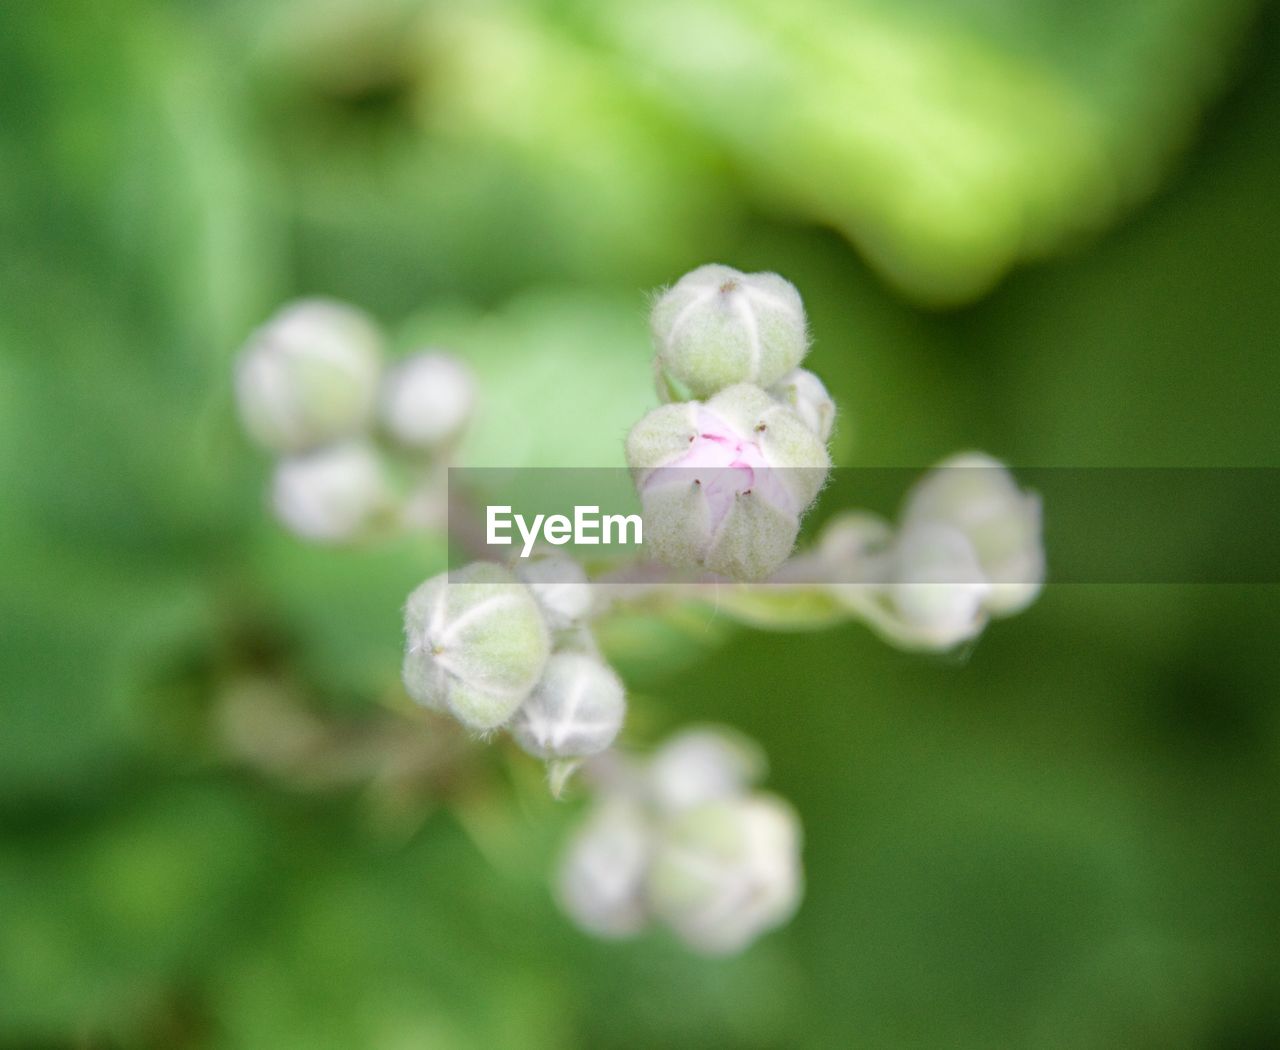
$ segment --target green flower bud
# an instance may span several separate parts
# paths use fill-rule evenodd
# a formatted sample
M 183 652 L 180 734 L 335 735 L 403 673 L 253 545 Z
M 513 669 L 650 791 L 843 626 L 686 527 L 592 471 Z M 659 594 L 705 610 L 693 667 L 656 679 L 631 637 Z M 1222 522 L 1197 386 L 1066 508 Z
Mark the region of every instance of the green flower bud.
M 791 410 L 755 386 L 743 384 L 725 389 L 705 403 L 692 402 L 662 406 L 644 417 L 628 435 L 626 453 L 640 494 L 645 523 L 645 540 L 660 560 L 675 568 L 701 569 L 739 580 L 760 580 L 776 570 L 793 550 L 801 517 L 821 489 L 830 464 L 825 446 Z
M 407 691 L 415 701 L 431 709 L 447 711 L 472 730 L 485 731 L 504 725 L 531 693 L 546 667 L 550 646 L 548 630 L 532 594 L 507 569 L 492 563 L 477 562 L 451 573 L 441 574 L 426 581 L 409 596 L 405 612 L 406 651 L 401 674 Z
M 358 539 L 381 517 L 390 514 L 393 498 L 384 465 L 375 449 L 366 442 L 356 441 L 334 445 L 281 460 L 274 470 L 271 485 L 271 504 L 277 519 L 298 537 L 318 542 L 341 543 Z
M 808 349 L 807 321 L 801 299 L 793 284 L 774 273 L 746 274 L 722 265 L 705 265 L 687 274 L 657 298 L 651 314 L 651 328 L 657 353 L 657 367 L 665 382 L 682 388 L 693 398 L 706 398 L 734 384 L 747 382 L 767 387 L 801 363 Z
M 517 711 L 508 728 L 517 743 L 530 754 L 545 759 L 581 758 L 601 752 L 611 745 L 622 727 L 626 707 L 624 686 L 616 673 L 600 659 L 578 652 L 561 652 L 552 656 L 538 685 Z
M 1045 570 L 1040 497 L 1020 490 L 1007 468 L 998 461 L 979 452 L 956 455 L 938 465 L 910 493 L 903 516 L 904 528 L 923 522 L 937 522 L 950 525 L 964 533 L 972 545 L 985 577 L 992 585 L 983 607 L 994 616 L 1007 616 L 1022 610 L 1036 598 L 1044 582 Z
M 690 948 L 708 954 L 723 955 L 741 951 L 764 932 L 786 922 L 797 908 L 802 891 L 799 820 L 789 805 L 772 795 L 761 795 L 708 802 L 676 814 L 661 834 L 648 878 L 648 903 L 654 915 L 668 925 Z
M 383 428 L 395 442 L 410 450 L 428 450 L 438 448 L 457 438 L 470 417 L 475 402 L 475 384 L 473 374 L 461 361 L 449 354 L 437 351 L 424 351 L 409 356 L 389 371 L 383 380 L 378 407 Z
M 649 818 L 635 801 L 622 797 L 608 797 L 598 803 L 570 841 L 560 866 L 557 881 L 557 897 L 562 908 L 579 927 L 598 936 L 614 938 L 631 936 L 643 929 L 649 920 L 643 890 L 652 850 L 653 833 Z
M 367 316 L 348 305 L 314 298 L 289 304 L 251 335 L 236 364 L 235 386 L 240 413 L 248 434 L 269 450 L 288 453 L 301 451 L 357 434 L 368 425 L 376 396 L 382 341 L 377 328 Z
M 577 626 L 587 618 L 592 606 L 593 595 L 585 570 L 579 562 L 565 553 L 557 551 L 541 551 L 519 561 L 515 568 L 516 576 L 530 588 L 552 630 L 560 631 Z
M 770 395 L 790 407 L 812 432 L 824 443 L 829 440 L 835 423 L 836 407 L 825 386 L 815 374 L 803 369 L 794 369 L 769 388 Z

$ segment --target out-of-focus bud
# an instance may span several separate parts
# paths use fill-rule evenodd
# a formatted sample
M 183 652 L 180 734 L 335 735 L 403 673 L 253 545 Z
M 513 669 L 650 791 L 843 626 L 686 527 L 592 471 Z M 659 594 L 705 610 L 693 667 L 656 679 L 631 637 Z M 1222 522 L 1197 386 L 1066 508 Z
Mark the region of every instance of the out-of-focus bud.
M 1039 496 L 1021 491 L 1007 468 L 994 458 L 977 452 L 957 455 L 939 464 L 914 488 L 907 501 L 903 517 L 904 528 L 923 522 L 941 522 L 957 528 L 969 538 L 983 571 L 992 586 L 984 601 L 985 610 L 996 616 L 1007 616 L 1022 610 L 1034 600 L 1042 586 L 1046 571 Z
M 665 742 L 651 758 L 647 771 L 649 793 L 661 810 L 673 812 L 739 795 L 764 778 L 767 768 L 766 758 L 761 748 L 746 736 L 724 727 L 700 727 L 682 731 Z
M 520 559 L 515 568 L 516 576 L 529 587 L 542 610 L 550 627 L 558 631 L 573 627 L 583 622 L 592 607 L 592 592 L 585 570 L 579 562 L 562 551 L 536 552 L 527 559 Z
M 802 891 L 799 820 L 791 807 L 772 795 L 757 794 L 749 797 L 708 802 L 676 814 L 661 835 L 648 880 L 648 902 L 655 916 L 665 922 L 688 946 L 701 953 L 722 955 L 740 951 L 766 931 L 786 922 L 797 908 Z
M 623 684 L 613 669 L 596 657 L 578 652 L 559 652 L 552 656 L 540 681 L 516 713 L 508 729 L 522 749 L 535 756 L 546 759 L 580 758 L 599 753 L 610 746 L 622 727 L 626 705 Z
M 895 546 L 895 572 L 888 589 L 890 602 L 904 623 L 921 642 L 937 648 L 945 648 L 976 635 L 987 622 L 983 604 L 992 591 L 966 534 L 951 526 L 930 522 L 905 526 Z
M 476 562 L 464 568 L 428 579 L 409 596 L 405 612 L 406 651 L 402 669 L 404 685 L 413 700 L 431 709 L 447 711 L 472 730 L 485 731 L 504 725 L 531 693 L 546 667 L 550 647 L 548 630 L 532 594 L 509 570 L 492 563 Z
M 287 528 L 301 538 L 318 542 L 341 543 L 358 539 L 380 516 L 391 513 L 392 495 L 384 465 L 376 451 L 364 441 L 354 441 L 334 445 L 283 459 L 276 465 L 271 484 L 271 504 L 276 517 Z
M 235 385 L 241 418 L 249 435 L 269 450 L 287 453 L 298 452 L 357 434 L 368 425 L 376 396 L 382 343 L 378 330 L 365 314 L 345 304 L 315 298 L 287 305 L 251 336 L 236 363 Z
M 598 936 L 616 938 L 629 936 L 643 930 L 648 918 L 643 889 L 653 846 L 653 832 L 648 817 L 635 801 L 619 797 L 609 797 L 599 803 L 571 839 L 560 866 L 557 881 L 557 895 L 562 908 L 579 927 Z
M 825 446 L 792 411 L 755 386 L 743 384 L 726 389 L 705 403 L 693 402 L 661 406 L 642 419 L 628 434 L 626 452 L 640 494 L 645 523 L 644 536 L 658 558 L 672 567 L 705 570 L 739 580 L 760 580 L 778 568 L 793 550 L 801 517 L 820 490 L 830 465 Z
M 836 407 L 825 386 L 815 374 L 805 369 L 794 369 L 769 388 L 770 395 L 790 407 L 812 432 L 824 443 L 829 440 L 835 423 Z
M 723 265 L 705 265 L 685 275 L 656 299 L 651 316 L 651 327 L 657 353 L 657 367 L 663 382 L 695 398 L 705 398 L 739 382 L 768 387 L 800 363 L 808 349 L 807 321 L 800 295 L 792 284 L 774 273 L 747 274 Z
M 893 530 L 889 523 L 873 514 L 861 511 L 841 511 L 824 524 L 817 538 L 817 553 L 829 567 L 832 580 L 838 582 L 857 582 L 878 579 L 883 576 L 894 537 Z
M 754 742 L 727 728 L 710 726 L 688 730 L 672 738 L 646 762 L 634 761 L 611 750 L 588 761 L 587 772 L 602 797 L 570 843 L 557 879 L 561 905 L 582 928 L 607 937 L 635 934 L 653 918 L 667 924 L 691 949 L 708 954 L 727 954 L 741 950 L 762 933 L 785 922 L 796 909 L 802 890 L 799 820 L 794 811 L 781 799 L 749 789 L 764 774 L 765 758 Z
M 383 381 L 379 401 L 379 413 L 384 430 L 398 444 L 411 450 L 427 450 L 439 448 L 457 437 L 471 416 L 475 399 L 475 382 L 471 371 L 460 361 L 450 354 L 438 351 L 423 351 L 407 357 L 388 372 Z

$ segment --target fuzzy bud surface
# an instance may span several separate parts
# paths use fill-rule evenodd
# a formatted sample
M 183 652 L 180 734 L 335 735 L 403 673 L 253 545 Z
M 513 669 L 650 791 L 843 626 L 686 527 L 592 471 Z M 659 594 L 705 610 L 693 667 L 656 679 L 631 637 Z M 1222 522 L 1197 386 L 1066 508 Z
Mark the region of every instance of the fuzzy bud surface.
M 483 732 L 504 725 L 532 692 L 546 667 L 550 646 L 548 629 L 531 593 L 509 570 L 492 563 L 477 562 L 464 568 L 428 579 L 409 596 L 405 612 L 406 647 L 402 670 L 404 685 L 413 700 L 431 709 L 448 712 L 470 729 Z
M 768 387 L 801 363 L 809 345 L 806 316 L 800 295 L 792 284 L 775 273 L 747 274 L 724 265 L 704 265 L 685 275 L 655 301 L 651 317 L 651 328 L 657 355 L 657 367 L 664 382 L 694 398 L 706 398 L 727 387 L 745 382 Z

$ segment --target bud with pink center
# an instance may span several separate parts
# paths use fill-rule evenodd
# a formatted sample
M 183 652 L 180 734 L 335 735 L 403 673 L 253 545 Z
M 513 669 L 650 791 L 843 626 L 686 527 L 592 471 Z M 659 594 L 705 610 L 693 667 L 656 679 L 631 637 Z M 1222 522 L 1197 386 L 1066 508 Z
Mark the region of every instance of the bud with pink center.
M 665 405 L 651 412 L 633 428 L 627 439 L 627 457 L 640 494 L 645 522 L 644 538 L 658 559 L 675 568 L 703 570 L 739 580 L 760 580 L 776 570 L 793 551 L 801 517 L 821 489 L 830 464 L 825 446 L 791 409 L 751 384 L 740 384 L 723 391 L 707 401 Z

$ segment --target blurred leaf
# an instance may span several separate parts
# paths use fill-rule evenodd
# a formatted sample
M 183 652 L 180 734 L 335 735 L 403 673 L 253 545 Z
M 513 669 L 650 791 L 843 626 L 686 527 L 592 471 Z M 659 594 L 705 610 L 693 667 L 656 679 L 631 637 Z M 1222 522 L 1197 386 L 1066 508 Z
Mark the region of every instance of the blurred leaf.
M 390 851 L 328 831 L 296 845 L 294 881 L 255 947 L 226 967 L 213 987 L 227 1046 L 330 1047 L 352 1050 L 427 1046 L 464 1049 L 507 1045 L 555 1047 L 564 1045 L 568 1020 L 566 990 L 551 969 L 538 965 L 548 951 L 548 904 L 540 872 L 525 869 L 514 880 L 483 869 L 457 829 L 434 820 L 427 835 L 403 849 Z M 535 844 L 527 841 L 522 855 L 538 857 Z
M 0 716 L 4 724 L 0 792 L 51 791 L 123 759 L 136 742 L 129 721 L 129 678 L 139 635 L 161 617 L 196 625 L 206 620 L 205 574 L 227 551 L 245 511 L 236 450 L 218 436 L 208 402 L 224 389 L 228 345 L 271 283 L 271 227 L 258 222 L 252 179 L 253 165 L 223 73 L 185 21 L 122 0 L 84 13 L 57 3 L 16 9 L 7 17 L 0 58 L 24 88 L 4 94 L 0 152 L 22 162 L 4 166 L 6 249 L 0 260 L 0 282 L 8 293 L 0 327 L 6 414 L 0 464 L 8 520 L 0 523 L 0 547 L 14 572 L 0 601 L 6 628 L 0 640 Z M 191 634 L 172 622 L 170 639 Z
M 227 24 L 242 55 L 253 62 L 253 83 L 279 165 L 276 204 L 295 221 L 302 246 L 304 286 L 341 289 L 375 309 L 401 313 L 438 294 L 478 296 L 488 302 L 533 282 L 561 279 L 594 280 L 607 273 L 628 286 L 637 266 L 660 277 L 722 233 L 737 212 L 736 198 L 720 193 L 705 163 L 707 148 L 686 124 L 616 74 L 607 56 L 559 33 L 544 12 L 515 5 L 449 6 L 411 0 L 284 2 L 233 5 Z
M 252 555 L 252 591 L 247 596 L 253 608 L 291 634 L 290 657 L 314 692 L 331 701 L 344 701 L 362 706 L 392 690 L 397 690 L 403 645 L 403 604 L 410 591 L 425 578 L 446 568 L 442 539 L 424 536 L 352 549 L 317 547 L 293 537 L 270 525 L 260 533 L 260 543 Z
M 591 22 L 639 78 L 728 149 L 760 197 L 839 228 L 897 287 L 928 303 L 970 300 L 988 289 L 1015 263 L 1053 250 L 1102 225 L 1149 192 L 1219 79 L 1252 3 L 1180 0 L 1134 8 L 1098 0 L 964 3 L 806 0 L 781 6 L 762 0 L 731 4 L 718 0 L 666 0 L 649 5 L 591 5 Z
M 519 296 L 500 312 L 477 318 L 446 307 L 416 315 L 403 326 L 399 339 L 405 346 L 444 345 L 458 353 L 476 372 L 481 396 L 458 458 L 465 467 L 531 468 L 625 467 L 622 444 L 630 427 L 657 402 L 650 370 L 651 352 L 643 297 L 547 290 Z
M 258 894 L 263 828 L 243 798 L 213 785 L 190 786 L 159 788 L 149 797 L 87 827 L 41 828 L 19 837 L 7 837 L 0 849 L 0 894 L 5 902 L 5 921 L 0 926 L 0 1031 L 34 1041 L 64 1037 L 86 1030 L 135 1029 L 161 1010 L 177 981 L 196 977 L 247 930 L 245 906 Z

